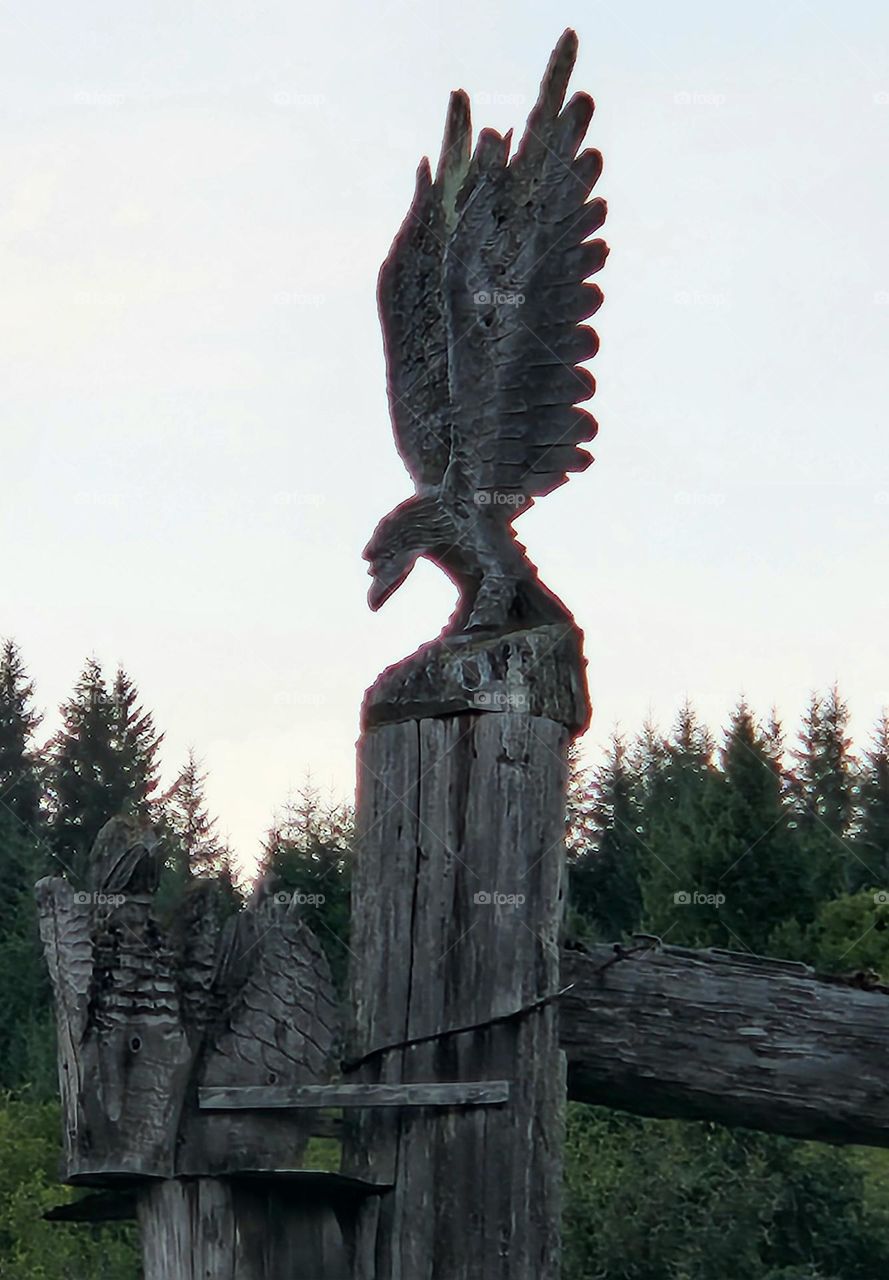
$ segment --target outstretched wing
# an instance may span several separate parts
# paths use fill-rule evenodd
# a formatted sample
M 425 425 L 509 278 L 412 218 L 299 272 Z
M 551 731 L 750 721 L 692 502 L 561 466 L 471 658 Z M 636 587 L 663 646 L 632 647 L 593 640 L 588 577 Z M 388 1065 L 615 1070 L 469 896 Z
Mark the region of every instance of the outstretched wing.
M 222 954 L 219 976 L 224 1004 L 226 988 L 230 994 L 216 1035 L 206 1053 L 201 1081 L 202 1086 L 312 1083 L 326 1081 L 335 1067 L 338 1035 L 338 1015 L 335 992 L 324 952 L 310 929 L 292 910 L 269 899 L 254 913 L 228 921 L 228 954 Z
M 441 158 L 434 184 L 422 165 L 410 213 L 381 272 L 379 297 L 386 344 L 390 404 L 398 447 L 417 483 L 437 483 L 452 460 L 465 489 L 506 489 L 530 498 L 549 492 L 592 461 L 580 445 L 594 437 L 597 423 L 577 405 L 594 393 L 593 376 L 579 366 L 597 351 L 596 333 L 579 323 L 599 309 L 602 291 L 584 281 L 603 266 L 608 250 L 602 241 L 587 239 L 605 221 L 605 201 L 587 199 L 601 171 L 601 155 L 593 149 L 577 154 L 593 113 L 592 99 L 580 93 L 562 108 L 577 49 L 576 34 L 567 30 L 554 51 L 521 142 L 510 161 L 508 137 L 483 129 L 472 155 L 468 99 L 462 92 L 452 95 Z M 522 503 L 499 507 L 507 515 L 515 515 Z
M 407 216 L 379 273 L 378 301 L 384 341 L 389 405 L 397 448 L 417 486 L 439 484 L 451 457 L 451 434 L 449 408 L 447 332 L 442 289 L 446 230 L 439 181 L 433 184 L 429 162 L 425 157 L 418 168 L 414 198 Z M 446 157 L 444 148 L 439 173 Z

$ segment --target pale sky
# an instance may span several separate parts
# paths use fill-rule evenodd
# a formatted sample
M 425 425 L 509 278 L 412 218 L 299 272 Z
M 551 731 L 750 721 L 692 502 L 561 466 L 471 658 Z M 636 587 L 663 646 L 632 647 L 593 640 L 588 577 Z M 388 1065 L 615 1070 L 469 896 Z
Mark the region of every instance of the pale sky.
M 319 784 L 350 793 L 360 696 L 379 671 L 437 633 L 453 606 L 453 590 L 438 569 L 423 564 L 378 616 L 368 613 L 362 548 L 379 517 L 412 491 L 391 439 L 375 295 L 376 272 L 407 209 L 420 156 L 438 153 L 448 90 L 460 86 L 472 94 L 476 125 L 521 125 L 560 30 L 573 24 L 582 40 L 574 82 L 598 102 L 588 142 L 604 151 L 610 261 L 601 277 L 595 466 L 537 506 L 516 526 L 547 583 L 571 606 L 585 632 L 595 713 L 591 757 L 616 723 L 635 731 L 649 710 L 666 725 L 687 693 L 716 728 L 742 691 L 764 713 L 774 701 L 793 728 L 811 688 L 840 680 L 862 741 L 888 694 L 886 562 L 889 527 L 889 7 L 875 0 L 702 3 L 451 0 L 447 3 L 115 2 L 19 0 L 0 12 L 0 373 L 4 557 L 0 631 L 19 640 L 51 729 L 87 654 L 127 667 L 164 732 L 168 778 L 193 743 L 210 771 L 210 804 L 248 863 L 275 808 L 310 769 Z

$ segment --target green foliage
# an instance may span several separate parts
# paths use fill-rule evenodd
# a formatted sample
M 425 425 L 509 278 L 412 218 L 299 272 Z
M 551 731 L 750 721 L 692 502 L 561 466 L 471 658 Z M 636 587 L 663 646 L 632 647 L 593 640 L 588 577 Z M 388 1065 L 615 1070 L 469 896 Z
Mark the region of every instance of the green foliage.
M 71 699 L 62 706 L 63 724 L 50 747 L 49 774 L 50 837 L 56 859 L 79 884 L 85 882 L 90 850 L 101 827 L 110 817 L 126 812 L 149 814 L 151 798 L 157 786 L 156 759 L 162 736 L 155 732 L 152 715 L 139 706 L 137 689 L 123 670 L 119 669 L 109 691 L 99 663 L 91 658 L 86 664 Z
M 156 824 L 163 836 L 165 856 L 157 902 L 158 911 L 166 918 L 174 914 L 193 881 L 198 878 L 215 878 L 221 886 L 226 913 L 237 911 L 243 903 L 243 896 L 237 882 L 232 851 L 218 835 L 216 819 L 210 816 L 206 802 L 204 789 L 207 777 L 194 751 L 190 750 L 185 763 L 174 783 L 157 805 Z
M 569 1112 L 566 1158 L 566 1200 L 564 1220 L 564 1280 L 777 1280 L 877 1280 L 889 1263 L 889 1236 L 885 1229 L 889 1195 L 872 1178 L 866 1200 L 864 1170 L 849 1155 L 828 1147 L 698 1123 L 645 1120 L 595 1108 L 571 1106 Z
M 16 1086 L 28 1080 L 36 1081 L 43 1093 L 55 1079 L 54 1047 L 49 1006 L 49 986 L 42 961 L 33 891 L 34 883 L 45 870 L 46 854 L 41 840 L 40 795 L 40 768 L 31 743 L 41 717 L 33 710 L 33 690 L 16 646 L 8 640 L 0 651 L 0 1089 Z
M 794 780 L 794 793 L 803 825 L 820 823 L 836 836 L 843 837 L 850 828 L 855 796 L 855 761 L 850 751 L 851 741 L 847 733 L 850 710 L 834 685 L 825 696 L 813 694 L 803 720 L 800 736 L 800 747 L 793 753 L 797 764 Z
M 775 920 L 810 920 L 815 906 L 807 873 L 805 853 L 790 826 L 780 763 L 774 753 L 775 729 L 758 726 L 746 704 L 742 702 L 733 715 L 722 754 L 723 791 L 718 862 L 712 874 L 726 900 L 719 911 L 727 937 L 736 948 L 765 952 Z
M 849 709 L 834 685 L 825 696 L 813 694 L 804 717 L 799 737 L 800 745 L 793 753 L 796 765 L 791 781 L 791 795 L 796 821 L 809 866 L 809 879 L 816 897 L 821 900 L 849 890 L 856 882 L 857 877 L 851 845 L 846 842 L 854 824 L 858 787 L 858 764 L 851 752 L 851 740 L 847 733 Z
M 854 843 L 850 878 L 854 889 L 874 884 L 889 891 L 889 716 L 884 712 L 875 727 L 870 748 L 865 754 L 860 785 L 860 803 L 861 815 L 859 833 Z
M 581 932 L 601 940 L 612 941 L 628 935 L 638 926 L 641 910 L 638 864 L 640 814 L 624 738 L 614 735 L 605 764 L 592 774 L 575 766 L 569 785 L 569 899 L 572 911 L 571 932 Z M 577 929 L 577 923 L 586 920 L 590 925 L 589 930 Z
M 865 890 L 853 895 L 844 895 L 822 904 L 813 923 L 802 929 L 786 924 L 775 929 L 769 950 L 774 954 L 808 963 L 824 974 L 853 974 L 857 972 L 871 972 L 889 982 L 889 893 L 881 890 Z
M 0 812 L 16 820 L 24 832 L 35 836 L 39 821 L 40 783 L 37 761 L 31 751 L 31 739 L 42 718 L 33 709 L 34 686 L 28 679 L 18 648 L 12 640 L 6 640 L 0 649 Z
M 718 898 L 724 894 L 719 881 L 724 843 L 724 783 L 713 762 L 713 743 L 708 731 L 700 725 L 690 705 L 681 710 L 670 739 L 665 742 L 661 763 L 650 784 L 644 824 L 646 857 L 641 868 L 644 928 L 670 941 L 699 945 L 728 945 Z
M 260 871 L 271 878 L 277 891 L 286 891 L 299 895 L 300 913 L 315 933 L 325 950 L 338 991 L 344 990 L 347 978 L 351 879 L 351 847 L 353 836 L 352 811 L 339 803 L 325 804 L 316 788 L 307 783 L 293 799 L 289 799 L 270 830 L 265 845 Z
M 60 1117 L 56 1103 L 37 1104 L 0 1097 L 0 1280 L 137 1280 L 140 1274 L 135 1229 L 127 1226 L 99 1228 L 48 1223 L 41 1217 L 45 1210 L 74 1198 L 71 1190 L 58 1186 L 59 1135 Z
M 301 1162 L 301 1168 L 337 1173 L 340 1171 L 342 1158 L 342 1146 L 340 1142 L 331 1138 L 311 1138 L 308 1143 L 306 1150 Z
M 845 705 L 835 689 L 809 704 L 791 777 L 784 772 L 781 728 L 774 718 L 761 725 L 742 701 L 732 717 L 718 761 L 708 732 L 686 705 L 667 739 L 649 723 L 631 746 L 613 744 L 605 765 L 568 791 L 573 910 L 585 913 L 578 933 L 607 938 L 617 918 L 608 895 L 642 896 L 641 927 L 673 943 L 765 952 L 811 963 L 823 973 L 889 976 L 889 883 L 889 727 L 883 718 L 861 769 L 850 751 Z M 889 1265 L 889 1157 L 883 1152 L 851 1152 L 707 1125 L 647 1120 L 581 1107 L 570 1107 L 567 1152 L 564 1280 L 878 1280 Z M 845 893 L 857 866 L 859 892 Z

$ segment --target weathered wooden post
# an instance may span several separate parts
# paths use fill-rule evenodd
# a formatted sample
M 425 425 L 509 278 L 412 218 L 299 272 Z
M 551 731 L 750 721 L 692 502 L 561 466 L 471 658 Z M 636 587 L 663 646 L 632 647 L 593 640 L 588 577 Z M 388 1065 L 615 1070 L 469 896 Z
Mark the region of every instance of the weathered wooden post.
M 440 639 L 384 673 L 366 696 L 358 766 L 358 846 L 353 893 L 351 1078 L 364 1082 L 502 1082 L 503 1101 L 442 1111 L 355 1112 L 346 1126 L 345 1170 L 394 1188 L 359 1212 L 354 1280 L 555 1280 L 558 1274 L 561 1167 L 565 1074 L 557 1027 L 567 746 L 589 717 L 580 634 L 564 606 L 541 583 L 511 531 L 516 516 L 591 460 L 577 445 L 595 435 L 594 420 L 573 405 L 592 394 L 592 378 L 576 365 L 596 351 L 595 335 L 577 323 L 597 309 L 602 294 L 582 281 L 605 261 L 605 245 L 585 238 L 604 220 L 604 202 L 586 200 L 602 166 L 597 151 L 576 155 L 592 115 L 591 99 L 580 93 L 562 108 L 577 42 L 567 31 L 553 55 L 514 158 L 507 139 L 484 129 L 472 153 L 468 100 L 453 94 L 436 179 L 422 163 L 412 209 L 379 276 L 393 425 L 418 493 L 381 522 L 365 553 L 372 567 L 371 606 L 380 607 L 422 554 L 443 566 L 461 590 L 457 611 Z

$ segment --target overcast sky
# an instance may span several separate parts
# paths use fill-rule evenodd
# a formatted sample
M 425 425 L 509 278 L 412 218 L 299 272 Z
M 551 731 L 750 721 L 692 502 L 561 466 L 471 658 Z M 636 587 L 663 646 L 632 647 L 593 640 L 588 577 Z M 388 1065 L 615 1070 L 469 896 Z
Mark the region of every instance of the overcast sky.
M 572 24 L 582 40 L 574 82 L 598 101 L 589 141 L 604 151 L 610 261 L 600 278 L 596 464 L 521 519 L 521 541 L 584 627 L 595 712 L 591 753 L 617 723 L 633 731 L 650 710 L 666 725 L 687 693 L 717 727 L 742 691 L 764 713 L 774 701 L 793 727 L 812 687 L 840 680 L 862 740 L 888 694 L 886 567 L 889 524 L 889 6 L 801 0 L 744 4 L 450 0 L 446 3 L 110 2 L 18 0 L 0 15 L 0 363 L 3 563 L 0 631 L 19 640 L 51 729 L 87 654 L 127 666 L 165 733 L 168 777 L 193 743 L 210 771 L 210 802 L 244 859 L 251 859 L 274 808 L 311 768 L 317 783 L 350 792 L 359 699 L 379 670 L 438 633 L 453 605 L 453 589 L 435 567 L 422 565 L 379 615 L 368 614 L 362 548 L 377 519 L 412 490 L 390 436 L 375 295 L 376 272 L 407 209 L 419 156 L 438 152 L 448 90 L 461 85 L 473 96 L 476 125 L 521 125 L 556 37 Z

